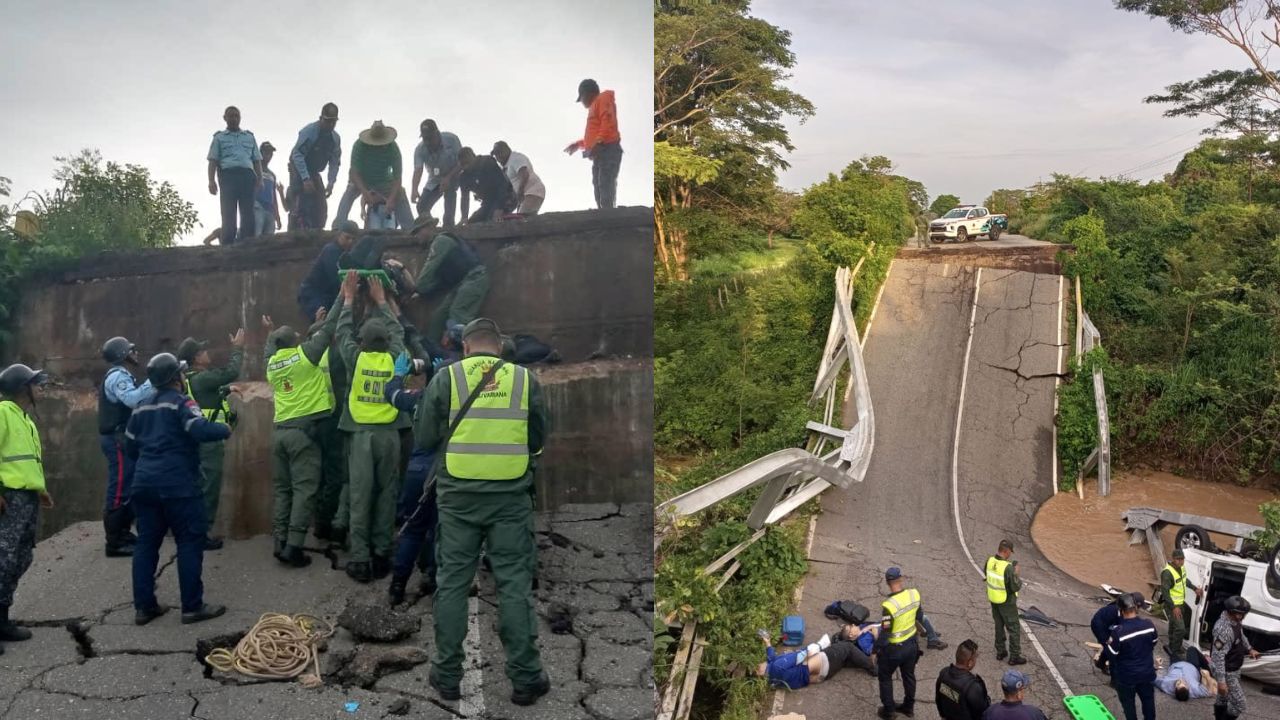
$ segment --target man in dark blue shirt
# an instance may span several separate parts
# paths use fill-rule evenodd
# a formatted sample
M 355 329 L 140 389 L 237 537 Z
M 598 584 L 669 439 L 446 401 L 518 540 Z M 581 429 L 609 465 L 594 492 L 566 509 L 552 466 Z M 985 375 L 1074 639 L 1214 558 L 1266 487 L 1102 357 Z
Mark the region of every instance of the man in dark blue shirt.
M 328 309 L 339 293 L 341 282 L 339 275 L 339 260 L 343 254 L 351 250 L 359 232 L 359 226 L 354 222 L 348 220 L 338 225 L 339 234 L 336 241 L 326 244 L 312 266 L 310 271 L 300 286 L 297 297 L 299 305 L 308 323 L 319 320 L 317 313 L 321 308 Z
M 1090 628 L 1092 633 L 1099 644 L 1103 647 L 1095 661 L 1095 666 L 1104 673 L 1109 674 L 1109 656 L 1105 647 L 1110 637 L 1111 629 L 1121 621 L 1121 615 L 1118 598 L 1100 609 L 1091 617 Z M 1133 593 L 1134 598 L 1140 608 L 1145 602 L 1145 598 L 1139 593 Z
M 206 420 L 196 402 L 182 393 L 185 364 L 167 352 L 153 357 L 147 367 L 148 380 L 158 392 L 150 402 L 135 409 L 127 424 L 126 452 L 136 460 L 130 501 L 137 519 L 138 537 L 132 565 L 135 623 L 143 626 L 168 611 L 155 598 L 155 580 L 160 545 L 165 535 L 172 532 L 176 545 L 183 625 L 222 616 L 226 607 L 204 604 L 201 575 L 207 525 L 201 484 L 199 443 L 223 440 L 230 436 L 229 426 Z
M 1136 720 L 1135 695 L 1141 699 L 1144 720 L 1155 720 L 1155 682 L 1157 678 L 1153 653 L 1158 641 L 1158 632 L 1150 620 L 1138 617 L 1139 602 L 1133 594 L 1124 594 L 1117 600 L 1122 618 L 1112 629 L 1105 651 L 1108 655 L 1111 666 L 1111 674 L 1126 720 Z
M 982 715 L 982 720 L 1047 720 L 1044 712 L 1035 706 L 1022 703 L 1030 680 L 1019 670 L 1010 669 L 1005 671 L 1001 681 L 1001 686 L 1003 694 L 1003 702 L 989 706 Z

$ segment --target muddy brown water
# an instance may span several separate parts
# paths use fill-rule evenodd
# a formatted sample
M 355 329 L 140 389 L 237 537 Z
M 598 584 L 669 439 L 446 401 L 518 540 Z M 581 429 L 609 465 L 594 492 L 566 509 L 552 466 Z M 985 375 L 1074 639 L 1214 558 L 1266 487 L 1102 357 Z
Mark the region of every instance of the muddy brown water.
M 1094 586 L 1106 583 L 1122 588 L 1148 592 L 1156 577 L 1146 543 L 1128 546 L 1129 538 L 1121 513 L 1132 507 L 1143 506 L 1202 515 L 1261 526 L 1262 519 L 1257 506 L 1279 496 L 1271 491 L 1196 480 L 1156 471 L 1141 469 L 1113 475 L 1111 495 L 1104 498 L 1097 495 L 1095 482 L 1086 484 L 1083 502 L 1075 493 L 1060 493 L 1043 503 L 1032 523 L 1032 536 L 1040 550 L 1047 558 L 1073 577 Z M 1166 525 L 1160 530 L 1166 553 L 1171 552 L 1178 526 Z M 1214 544 L 1234 548 L 1234 538 L 1211 533 Z

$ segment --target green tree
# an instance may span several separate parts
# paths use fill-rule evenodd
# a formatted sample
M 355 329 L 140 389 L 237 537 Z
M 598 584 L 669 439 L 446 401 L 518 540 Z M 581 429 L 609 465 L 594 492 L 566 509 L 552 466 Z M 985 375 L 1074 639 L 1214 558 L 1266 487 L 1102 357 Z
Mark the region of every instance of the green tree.
M 1146 97 L 1145 102 L 1173 105 L 1164 115 L 1172 117 L 1205 115 L 1216 119 L 1214 131 L 1222 133 L 1266 133 L 1280 128 L 1280 77 L 1267 66 L 1270 53 L 1280 47 L 1280 37 L 1275 28 L 1275 19 L 1280 17 L 1280 0 L 1115 0 L 1115 6 L 1119 9 L 1165 20 L 1172 28 L 1181 32 L 1218 38 L 1241 51 L 1248 66 L 1243 70 L 1216 70 L 1196 79 L 1167 86 L 1165 93 Z
M 665 0 L 655 3 L 654 50 L 654 140 L 721 163 L 715 175 L 677 172 L 655 175 L 655 218 L 658 225 L 658 261 L 668 279 L 685 279 L 691 250 L 686 211 L 722 202 L 746 208 L 769 197 L 774 191 L 777 170 L 787 166 L 782 154 L 793 149 L 784 122 L 787 116 L 805 118 L 813 113 L 812 104 L 783 85 L 795 61 L 789 33 L 748 14 L 747 2 L 678 2 Z
M 939 217 L 960 204 L 960 199 L 957 195 L 944 194 L 936 197 L 929 207 L 929 213 L 935 217 Z
M 31 238 L 17 238 L 9 222 L 16 208 L 0 202 L 0 356 L 11 355 L 12 337 L 8 330 L 10 318 L 19 301 L 19 287 L 33 273 L 56 268 L 84 256 L 105 250 L 171 247 L 175 238 L 193 228 L 198 216 L 193 206 L 181 198 L 169 183 L 155 181 L 145 167 L 103 161 L 97 150 L 84 150 L 74 156 L 54 158 L 59 163 L 53 177 L 61 184 L 52 192 L 28 194 L 38 222 L 38 232 Z M 9 197 L 9 181 L 0 182 L 0 197 Z

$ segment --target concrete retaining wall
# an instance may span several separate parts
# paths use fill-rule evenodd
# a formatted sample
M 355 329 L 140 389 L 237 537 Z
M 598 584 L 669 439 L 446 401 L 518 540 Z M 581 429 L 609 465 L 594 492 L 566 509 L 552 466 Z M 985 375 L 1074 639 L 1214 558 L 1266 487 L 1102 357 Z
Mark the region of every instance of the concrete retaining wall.
M 100 255 L 24 289 L 16 360 L 48 369 L 57 382 L 39 408 L 49 486 L 59 506 L 45 515 L 43 536 L 74 522 L 99 518 L 105 483 L 105 467 L 96 432 L 96 385 L 106 368 L 97 353 L 106 338 L 123 334 L 139 345 L 143 359 L 157 352 L 172 351 L 187 334 L 211 339 L 214 362 L 226 361 L 227 335 L 243 325 L 248 338 L 245 367 L 239 385 L 241 421 L 229 445 L 219 530 L 238 536 L 265 531 L 269 525 L 271 404 L 260 353 L 266 335 L 258 321 L 266 313 L 278 324 L 304 325 L 295 300 L 297 288 L 329 233 L 279 234 L 264 242 L 233 248 L 181 248 Z M 462 228 L 459 234 L 472 240 L 491 270 L 492 288 L 482 311 L 508 331 L 534 334 L 560 350 L 564 363 L 538 369 L 550 406 L 552 429 L 539 482 L 539 504 L 546 509 L 568 502 L 649 502 L 652 497 L 652 292 L 653 212 L 647 208 L 550 214 L 523 221 Z M 401 258 L 415 273 L 425 258 L 426 244 L 401 233 L 388 233 L 388 254 Z M 431 308 L 417 301 L 407 312 L 422 327 Z

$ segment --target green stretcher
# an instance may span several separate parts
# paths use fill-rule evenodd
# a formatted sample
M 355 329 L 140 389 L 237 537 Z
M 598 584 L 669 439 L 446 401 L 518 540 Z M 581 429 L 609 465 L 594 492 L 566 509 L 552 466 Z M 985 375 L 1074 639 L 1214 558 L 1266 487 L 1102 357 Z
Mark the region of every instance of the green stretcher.
M 1075 720 L 1116 720 L 1112 714 L 1096 695 L 1076 695 L 1063 698 L 1065 706 Z
M 353 270 L 357 273 L 362 280 L 368 280 L 373 277 L 378 280 L 386 290 L 394 292 L 397 288 L 394 282 L 383 269 L 357 269 L 353 268 L 351 269 L 339 269 L 338 276 L 340 280 L 345 279 L 347 273 Z

